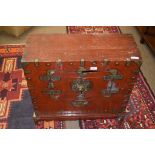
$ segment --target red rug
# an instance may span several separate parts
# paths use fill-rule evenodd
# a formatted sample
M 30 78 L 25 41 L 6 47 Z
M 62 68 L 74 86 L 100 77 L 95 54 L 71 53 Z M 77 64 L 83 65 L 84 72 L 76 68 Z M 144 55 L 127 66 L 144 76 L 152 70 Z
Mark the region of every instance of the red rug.
M 104 119 L 88 120 L 84 120 L 80 121 L 80 127 L 83 129 L 96 129 L 105 128 L 103 129 L 110 128 L 130 128 L 134 129 L 139 128 L 144 128 L 146 129 L 155 128 L 155 98 L 150 88 L 142 74 L 141 72 L 138 77 L 131 95 L 130 100 L 126 109 L 127 114 L 124 119 L 123 122 L 119 123 L 119 118 L 115 119 Z M 86 34 L 91 33 L 95 34 L 100 33 L 121 33 L 118 27 L 112 26 L 79 26 L 81 27 L 75 26 L 69 26 L 68 29 L 68 33 L 84 33 Z
M 19 109 L 21 107 L 17 105 L 23 105 L 23 100 L 25 90 L 26 91 L 28 91 L 27 87 L 27 83 L 25 79 L 23 71 L 21 65 L 21 59 L 23 54 L 24 46 L 25 45 L 1 45 L 0 48 L 0 129 L 11 128 L 25 128 L 24 122 L 23 124 L 22 120 L 28 119 L 27 116 L 22 114 L 23 112 L 24 110 L 24 113 L 29 113 L 27 106 L 25 106 L 25 110 L 23 107 L 23 111 Z M 60 121 L 52 121 L 48 122 L 44 121 L 37 124 L 36 123 L 36 128 L 64 128 L 64 123 Z M 31 128 L 35 125 L 29 124 L 26 126 L 27 128 Z M 17 115 L 18 112 L 18 116 L 13 120 L 11 117 L 15 115 Z M 12 109 L 14 106 L 15 103 L 17 108 Z M 27 97 L 28 98 L 30 98 L 29 93 Z M 31 102 L 31 99 L 28 101 Z M 30 116 L 31 118 L 32 120 L 32 116 Z M 26 103 L 24 103 L 24 104 L 28 104 Z M 32 108 L 32 107 L 33 106 L 29 107 Z M 33 111 L 33 109 L 30 110 Z M 21 118 L 18 117 L 22 116 L 21 117 Z M 15 114 L 12 113 L 14 112 Z

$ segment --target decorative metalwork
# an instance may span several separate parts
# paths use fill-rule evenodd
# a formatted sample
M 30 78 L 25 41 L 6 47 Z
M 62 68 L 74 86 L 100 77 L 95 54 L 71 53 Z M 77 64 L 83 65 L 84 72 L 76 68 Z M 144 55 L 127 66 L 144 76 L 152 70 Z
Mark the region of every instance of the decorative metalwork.
M 109 60 L 108 59 L 104 59 L 103 61 L 103 65 L 108 65 L 109 64 Z
M 119 64 L 118 60 L 117 62 L 116 60 L 115 65 L 118 66 Z
M 61 77 L 59 76 L 53 75 L 55 74 L 55 70 L 48 70 L 46 74 L 47 75 L 42 75 L 40 76 L 40 80 L 45 81 L 49 81 L 48 86 L 48 90 L 46 90 L 42 91 L 43 94 L 47 94 L 51 96 L 53 98 L 57 99 L 62 92 L 61 90 L 55 90 L 54 87 L 54 81 L 62 80 L 61 79 Z
M 55 74 L 54 76 L 55 70 L 48 70 L 46 75 L 42 75 L 40 76 L 40 80 L 45 81 L 57 81 L 61 80 L 61 77 L 59 76 L 55 76 Z
M 35 59 L 34 62 L 35 62 L 35 66 L 38 67 L 39 65 L 39 59 Z
M 31 80 L 31 78 L 29 77 L 26 78 L 27 80 Z
M 75 106 L 83 106 L 88 105 L 89 102 L 86 100 L 85 101 L 84 93 L 80 93 L 77 97 L 75 101 L 72 102 L 72 105 Z
M 110 80 L 107 85 L 107 88 L 102 90 L 102 92 L 104 95 L 104 97 L 110 97 L 111 95 L 119 92 L 119 88 L 117 88 L 115 82 Z
M 46 66 L 50 66 L 52 64 L 48 62 L 47 64 L 46 62 Z
M 130 58 L 127 58 L 126 61 L 126 66 L 130 66 L 131 65 L 131 61 Z
M 88 80 L 78 79 L 77 79 L 73 81 L 72 84 L 72 90 L 77 92 L 79 93 L 77 97 L 76 98 L 72 103 L 73 106 L 83 106 L 88 104 L 88 102 L 85 98 L 85 96 L 84 96 L 86 92 L 92 89 L 92 82 Z
M 97 65 L 97 61 L 93 61 L 92 64 L 93 65 Z
M 88 80 L 78 79 L 74 80 L 73 79 L 72 86 L 72 90 L 77 92 L 81 92 L 82 93 L 88 91 L 92 88 L 92 82 Z
M 80 67 L 84 67 L 85 64 L 84 59 L 81 59 L 80 62 Z
M 62 66 L 62 62 L 61 59 L 58 59 L 56 62 L 57 66 L 60 66 L 58 67 Z
M 102 90 L 102 95 L 103 93 L 104 97 L 111 97 L 112 94 L 115 94 L 119 92 L 119 89 L 116 85 L 115 80 L 119 80 L 123 79 L 123 76 L 119 74 L 118 75 L 118 70 L 116 69 L 110 69 L 109 71 L 110 75 L 108 75 L 104 76 L 104 80 L 107 80 L 108 81 L 107 86 L 107 88 Z
M 116 69 L 111 69 L 108 71 L 112 74 L 104 76 L 104 80 L 119 80 L 123 79 L 123 76 L 119 74 L 118 75 L 118 70 Z
M 74 106 L 83 106 L 88 105 L 88 101 L 84 100 L 75 100 L 77 101 L 73 101 L 72 104 Z

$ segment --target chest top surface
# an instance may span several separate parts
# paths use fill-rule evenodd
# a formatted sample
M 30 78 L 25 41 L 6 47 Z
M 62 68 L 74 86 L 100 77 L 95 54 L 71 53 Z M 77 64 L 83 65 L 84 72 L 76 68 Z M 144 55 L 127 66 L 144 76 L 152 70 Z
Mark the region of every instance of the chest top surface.
M 65 62 L 72 61 L 80 61 L 80 59 L 84 59 L 86 61 L 101 61 L 106 58 L 110 60 L 125 60 L 128 58 L 140 58 L 139 51 L 138 52 L 137 46 L 132 36 L 128 34 L 105 34 L 100 35 L 100 34 L 96 35 L 86 34 L 88 35 L 82 34 L 39 34 L 35 35 L 32 35 L 28 37 L 25 50 L 24 51 L 24 55 L 22 61 L 23 62 L 33 62 L 37 59 L 41 62 L 54 62 L 59 59 L 60 59 Z

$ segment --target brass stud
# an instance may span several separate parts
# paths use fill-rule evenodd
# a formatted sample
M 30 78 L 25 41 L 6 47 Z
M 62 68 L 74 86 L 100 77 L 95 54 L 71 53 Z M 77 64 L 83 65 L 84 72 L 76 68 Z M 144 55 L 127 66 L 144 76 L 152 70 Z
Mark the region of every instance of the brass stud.
M 31 78 L 29 77 L 26 78 L 27 80 L 31 80 Z
M 97 65 L 97 63 L 98 62 L 94 61 L 93 60 L 92 65 Z
M 128 57 L 126 60 L 126 66 L 130 66 L 131 65 L 131 61 Z
M 55 70 L 48 70 L 47 73 L 48 76 L 53 75 L 55 72 Z
M 103 61 L 103 65 L 108 65 L 109 64 L 109 60 L 108 59 L 104 59 Z
M 132 89 L 129 88 L 128 91 L 128 93 L 131 93 Z
M 80 67 L 84 67 L 85 64 L 84 59 L 81 59 L 80 62 Z
M 60 66 L 58 67 L 62 66 L 62 62 L 61 59 L 58 59 L 56 62 L 57 66 Z
M 46 66 L 50 66 L 52 64 L 50 63 L 46 63 Z
M 33 85 L 28 83 L 27 86 L 29 87 L 33 87 L 31 86 Z
M 118 67 L 119 64 L 118 60 L 117 62 L 116 60 L 115 65 L 117 65 Z
M 39 59 L 35 59 L 34 62 L 35 62 L 35 66 L 38 67 L 39 65 Z

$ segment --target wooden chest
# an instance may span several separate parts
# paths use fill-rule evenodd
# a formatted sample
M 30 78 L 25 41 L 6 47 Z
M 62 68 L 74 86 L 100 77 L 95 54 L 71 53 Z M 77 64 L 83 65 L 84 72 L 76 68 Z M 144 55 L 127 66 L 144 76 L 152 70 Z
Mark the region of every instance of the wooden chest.
M 136 75 L 138 74 L 141 63 L 141 59 L 135 42 L 131 35 L 123 34 L 92 35 L 76 34 L 57 34 L 51 35 L 42 34 L 38 35 L 33 35 L 28 38 L 22 62 L 33 104 L 36 116 L 39 119 L 47 120 L 58 119 L 86 119 L 106 117 L 115 117 L 121 115 L 125 110 L 127 104 L 134 84 L 136 80 Z

